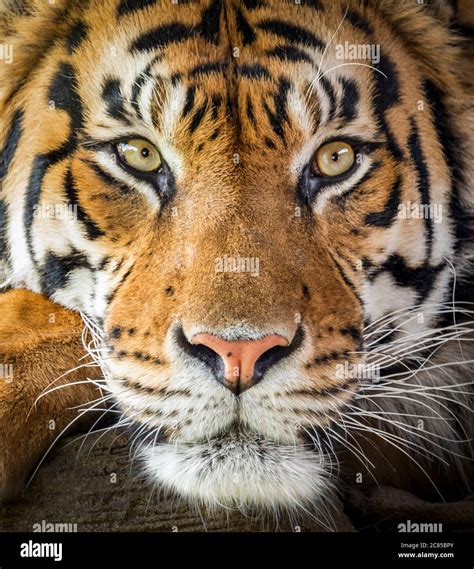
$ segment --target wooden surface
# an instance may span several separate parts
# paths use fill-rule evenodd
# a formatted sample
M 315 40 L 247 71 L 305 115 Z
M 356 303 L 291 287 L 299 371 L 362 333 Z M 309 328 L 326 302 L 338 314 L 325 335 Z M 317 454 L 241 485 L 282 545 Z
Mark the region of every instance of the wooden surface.
M 79 453 L 82 440 L 74 437 L 65 440 L 44 463 L 28 488 L 19 499 L 0 509 L 0 531 L 32 531 L 36 523 L 68 523 L 77 524 L 77 531 L 271 531 L 279 530 L 296 531 L 323 531 L 314 521 L 297 521 L 299 527 L 282 518 L 278 528 L 268 520 L 252 520 L 236 513 L 223 511 L 217 515 L 210 515 L 193 509 L 177 500 L 163 497 L 140 477 L 138 463 L 132 465 L 126 438 L 111 433 L 99 439 L 98 435 L 89 436 Z M 341 509 L 333 515 L 336 531 L 353 531 L 352 525 Z

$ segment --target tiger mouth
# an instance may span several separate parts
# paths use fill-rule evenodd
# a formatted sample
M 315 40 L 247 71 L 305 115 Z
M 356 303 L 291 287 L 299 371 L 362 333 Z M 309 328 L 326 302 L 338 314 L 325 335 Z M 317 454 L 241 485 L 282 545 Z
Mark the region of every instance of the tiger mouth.
M 228 507 L 250 512 L 256 509 L 294 508 L 298 504 L 309 505 L 324 500 L 330 484 L 329 457 L 318 454 L 304 444 L 280 444 L 257 433 L 237 430 L 217 435 L 208 440 L 194 443 L 161 443 L 157 445 L 149 445 L 140 449 L 145 474 L 163 490 L 171 492 L 194 503 L 198 503 L 210 509 Z
M 276 448 L 303 448 L 319 455 L 329 455 L 332 449 L 330 438 L 326 430 L 332 428 L 333 421 L 324 427 L 315 425 L 297 429 L 293 446 L 274 437 L 265 435 L 255 430 L 246 428 L 235 420 L 229 427 L 208 437 L 194 440 L 185 440 L 177 438 L 171 430 L 164 430 L 157 433 L 154 427 L 143 428 L 143 424 L 137 423 L 129 429 L 132 437 L 140 445 L 144 446 L 157 447 L 161 445 L 172 445 L 178 449 L 206 448 L 206 453 L 214 452 L 218 454 L 222 452 L 230 452 L 234 449 L 248 445 L 265 452 L 265 448 L 269 446 Z

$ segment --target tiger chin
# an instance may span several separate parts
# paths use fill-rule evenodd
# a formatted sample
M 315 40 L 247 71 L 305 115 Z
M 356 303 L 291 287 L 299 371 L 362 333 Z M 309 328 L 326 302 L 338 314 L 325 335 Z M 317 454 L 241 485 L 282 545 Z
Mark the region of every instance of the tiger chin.
M 101 393 L 62 400 L 46 363 L 28 372 L 43 381 L 38 419 L 45 420 L 61 406 L 79 409 L 80 420 L 110 404 L 117 429 L 131 430 L 149 480 L 194 502 L 238 509 L 323 511 L 334 490 L 363 472 L 364 481 L 409 488 L 427 497 L 464 489 L 472 436 L 472 302 L 473 110 L 469 49 L 452 28 L 458 14 L 445 2 L 335 0 L 293 1 L 207 0 L 178 3 L 123 0 L 43 2 L 9 3 L 0 10 L 0 43 L 11 48 L 12 64 L 0 64 L 0 260 L 5 288 L 29 290 L 82 316 L 91 339 L 85 343 L 100 378 L 92 381 Z M 0 426 L 11 450 L 21 442 L 27 466 L 50 441 L 36 439 L 34 452 L 10 426 L 8 409 L 31 409 L 31 398 L 1 387 Z M 14 466 L 3 457 L 0 469 L 11 480 Z

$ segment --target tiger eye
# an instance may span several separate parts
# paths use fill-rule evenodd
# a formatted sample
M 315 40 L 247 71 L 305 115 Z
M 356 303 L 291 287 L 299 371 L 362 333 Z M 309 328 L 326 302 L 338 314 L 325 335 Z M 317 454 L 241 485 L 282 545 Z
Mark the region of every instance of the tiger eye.
M 129 167 L 141 172 L 151 173 L 159 170 L 162 164 L 161 156 L 159 152 L 151 143 L 144 139 L 131 139 L 117 144 L 117 150 L 123 162 Z
M 315 159 L 316 172 L 323 176 L 330 177 L 340 176 L 349 170 L 355 162 L 355 152 L 351 145 L 342 141 L 334 141 L 320 147 L 316 154 Z

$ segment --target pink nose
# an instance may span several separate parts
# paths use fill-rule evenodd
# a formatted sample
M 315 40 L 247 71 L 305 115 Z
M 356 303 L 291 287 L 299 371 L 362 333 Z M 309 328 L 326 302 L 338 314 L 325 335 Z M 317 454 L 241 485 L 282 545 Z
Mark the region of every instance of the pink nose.
M 224 378 L 226 387 L 235 393 L 244 391 L 253 385 L 254 370 L 257 360 L 267 351 L 278 346 L 287 346 L 288 342 L 283 336 L 277 335 L 269 335 L 257 340 L 248 340 L 228 341 L 213 335 L 206 333 L 200 333 L 193 337 L 191 343 L 196 345 L 200 344 L 210 349 L 218 355 L 222 360 L 224 364 Z

